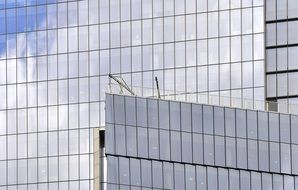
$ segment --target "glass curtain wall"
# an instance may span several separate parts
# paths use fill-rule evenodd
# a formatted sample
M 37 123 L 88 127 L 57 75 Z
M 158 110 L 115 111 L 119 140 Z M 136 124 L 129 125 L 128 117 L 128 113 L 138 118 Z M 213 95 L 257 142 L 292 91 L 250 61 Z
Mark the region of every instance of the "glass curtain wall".
M 298 40 L 297 32 L 298 26 L 298 2 L 294 0 L 283 0 L 279 1 L 275 0 L 267 0 L 266 5 L 266 54 L 267 62 L 266 66 L 267 78 L 267 99 L 279 102 L 284 105 L 281 106 L 282 110 L 290 110 L 291 112 L 298 113 L 297 107 L 298 101 L 297 97 L 298 95 L 298 89 L 295 82 L 298 78 L 298 73 L 297 71 L 298 67 L 297 58 L 298 50 L 297 46 Z M 288 107 L 286 104 L 295 104 L 295 106 Z
M 111 189 L 153 189 L 202 189 L 206 190 L 239 189 L 264 189 L 294 189 L 298 181 L 298 161 L 298 116 L 286 114 L 239 109 L 190 103 L 147 98 L 113 95 L 107 95 L 107 113 L 106 136 L 105 140 L 107 161 L 107 181 L 102 181 L 102 186 Z
M 55 0 L 1 0 L 0 5 L 0 154 L 0 190 L 27 189 L 93 189 L 93 128 L 105 125 L 104 101 L 110 73 L 122 76 L 129 85 L 152 89 L 154 85 L 154 76 L 158 77 L 161 89 L 184 93 L 177 99 L 207 102 L 211 95 L 214 102 L 228 105 L 232 103 L 231 97 L 244 98 L 251 100 L 264 100 L 264 26 L 263 22 L 264 2 L 260 0 L 233 0 L 229 1 L 209 0 L 83 0 L 76 1 Z M 246 107 L 255 108 L 265 105 L 250 104 Z M 240 100 L 234 104 L 243 104 Z M 148 93 L 153 95 L 153 89 Z M 217 96 L 228 97 L 221 99 Z

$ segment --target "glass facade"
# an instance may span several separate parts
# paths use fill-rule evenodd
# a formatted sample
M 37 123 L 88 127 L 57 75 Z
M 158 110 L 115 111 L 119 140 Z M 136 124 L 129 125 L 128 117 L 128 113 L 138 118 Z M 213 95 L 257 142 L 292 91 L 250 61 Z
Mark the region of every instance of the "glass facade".
M 106 114 L 107 115 L 105 137 L 105 142 L 107 165 L 107 179 L 102 181 L 102 187 L 110 189 L 201 189 L 207 190 L 238 189 L 268 190 L 277 189 L 294 189 L 298 181 L 297 175 L 298 171 L 298 116 L 286 114 L 239 109 L 157 99 L 107 94 Z
M 181 100 L 190 100 L 209 103 L 211 98 L 216 104 L 227 105 L 236 104 L 243 105 L 242 99 L 254 100 L 265 100 L 264 43 L 264 0 L 87 0 L 0 0 L 0 190 L 28 190 L 41 189 L 50 190 L 63 189 L 86 190 L 94 188 L 94 128 L 105 127 L 105 94 L 109 81 L 108 74 L 121 75 L 129 85 L 142 88 L 140 94 L 153 95 L 154 77 L 157 76 L 163 94 L 169 91 L 182 94 L 174 98 Z M 165 131 L 162 132 L 166 142 L 170 126 L 176 122 L 172 136 L 179 138 L 170 143 L 178 144 L 180 138 L 186 140 L 184 147 L 192 143 L 189 139 L 191 135 L 189 129 L 182 138 L 177 131 L 184 125 L 179 125 L 178 121 L 189 122 L 188 118 L 171 117 L 173 121 L 164 120 Z M 191 158 L 180 157 L 166 145 L 160 149 L 169 152 L 167 156 L 161 154 L 154 148 L 159 146 L 156 140 L 151 142 L 143 141 L 142 146 L 152 146 L 149 153 L 144 149 L 139 150 L 144 157 L 151 155 L 155 158 L 162 156 L 178 160 Z M 146 114 L 135 110 L 143 120 L 135 121 L 142 126 L 155 126 L 160 116 L 148 111 L 151 121 Z M 155 130 L 145 133 L 145 129 L 140 128 L 145 136 L 159 138 L 160 132 Z M 263 103 L 255 103 L 243 106 L 253 109 L 263 107 Z M 128 150 L 118 147 L 119 152 L 133 154 L 135 149 Z M 120 134 L 128 129 L 119 127 L 119 140 L 127 140 Z M 206 146 L 212 146 L 210 137 L 206 136 Z M 153 102 L 150 109 L 154 110 L 159 103 Z M 192 150 L 181 149 L 180 151 L 194 154 Z M 180 103 L 171 105 L 180 110 Z M 179 111 L 172 110 L 171 114 L 177 115 Z M 162 109 L 168 110 L 166 101 Z M 232 101 L 231 98 L 240 98 L 240 101 Z M 134 123 L 134 117 L 129 121 Z M 210 133 L 212 129 L 205 129 Z M 130 130 L 134 132 L 133 126 Z
M 298 78 L 297 68 L 298 69 L 297 57 L 298 51 L 297 47 L 298 39 L 297 33 L 298 25 L 298 2 L 294 0 L 267 0 L 266 5 L 266 52 L 267 66 L 266 70 L 267 74 L 267 96 L 268 100 L 272 100 L 281 103 L 281 110 L 288 110 L 294 113 L 298 113 L 296 106 L 288 107 L 287 104 L 298 104 L 298 89 L 295 83 Z

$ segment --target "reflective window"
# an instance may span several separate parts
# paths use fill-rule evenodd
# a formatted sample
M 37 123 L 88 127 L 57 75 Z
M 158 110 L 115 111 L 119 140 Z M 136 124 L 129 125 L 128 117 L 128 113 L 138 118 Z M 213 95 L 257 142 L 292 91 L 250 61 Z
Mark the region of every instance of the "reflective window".
M 215 164 L 221 166 L 225 166 L 226 162 L 225 155 L 225 146 L 224 137 L 215 136 Z M 226 155 L 229 156 L 230 158 L 230 155 Z
M 248 135 L 247 133 L 248 138 L 258 139 L 257 138 L 257 112 L 253 111 L 247 111 L 247 127 Z
M 143 157 L 148 157 L 148 143 L 147 139 L 148 139 L 147 129 L 139 127 L 137 132 L 138 138 L 137 136 L 138 142 L 138 156 Z
M 259 141 L 259 169 L 262 171 L 269 171 L 269 147 L 267 142 Z
M 279 144 L 277 143 L 270 142 L 270 170 L 271 171 L 279 172 L 280 170 L 280 159 L 279 154 L 280 156 Z
M 175 130 L 180 130 L 180 104 L 176 102 L 170 102 L 170 129 Z
M 155 188 L 161 188 L 163 187 L 162 168 L 162 164 L 161 162 L 153 161 L 152 162 L 152 166 L 153 186 Z
M 247 152 L 248 158 L 248 167 L 249 169 L 253 169 L 257 170 L 258 168 L 258 159 L 257 154 L 258 156 L 258 151 L 257 142 L 253 140 L 247 140 L 247 146 L 248 154 Z
M 235 110 L 233 109 L 226 108 L 225 111 L 225 131 L 227 136 L 233 136 L 234 138 L 235 134 Z
M 225 120 L 224 109 L 220 107 L 214 107 L 214 130 L 215 134 L 220 135 L 224 135 L 225 131 L 224 127 L 225 125 Z
M 247 147 L 247 143 L 245 139 L 242 139 L 238 138 L 236 144 L 237 142 L 237 167 L 242 168 L 247 168 L 247 158 L 248 160 L 247 155 L 248 152 Z
M 214 143 L 213 136 L 208 135 L 204 135 L 204 160 L 205 164 L 211 165 L 209 164 L 214 164 Z
M 174 164 L 174 182 L 175 188 L 183 190 L 185 189 L 185 181 L 184 170 L 184 166 L 181 164 Z
M 175 161 L 181 161 L 181 136 L 179 132 L 177 132 L 171 131 L 171 147 L 175 147 L 175 151 L 171 151 L 171 159 Z
M 147 160 L 141 160 L 141 168 L 142 168 L 141 172 L 142 186 L 149 187 L 153 186 L 152 185 L 152 180 L 151 175 L 152 177 L 151 170 L 151 162 Z
M 213 134 L 213 108 L 210 106 L 203 106 L 203 115 L 204 121 L 203 119 L 204 124 L 203 122 L 204 127 L 203 132 L 207 134 Z
M 163 163 L 163 176 L 164 184 L 163 184 L 165 189 L 172 189 L 174 185 L 174 181 L 173 181 L 174 179 L 173 164 L 169 163 L 165 163 L 167 162 Z
M 203 139 L 201 134 L 193 134 L 193 162 L 196 163 L 203 163 Z

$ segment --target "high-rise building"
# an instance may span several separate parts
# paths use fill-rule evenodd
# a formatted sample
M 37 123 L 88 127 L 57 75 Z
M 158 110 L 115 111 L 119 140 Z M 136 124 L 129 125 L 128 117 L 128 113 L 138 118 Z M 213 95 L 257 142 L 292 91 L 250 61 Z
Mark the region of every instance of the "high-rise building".
M 265 27 L 276 21 L 267 15 L 274 9 L 265 7 L 265 0 L 0 0 L 0 190 L 32 190 L 36 189 L 57 190 L 71 189 L 88 190 L 97 188 L 99 163 L 97 158 L 104 155 L 99 146 L 103 140 L 104 132 L 99 132 L 105 130 L 105 92 L 115 87 L 107 75 L 121 76 L 132 90 L 139 96 L 156 96 L 154 77 L 158 78 L 161 95 L 170 99 L 208 104 L 259 110 L 270 108 L 281 111 L 282 106 L 272 106 L 265 103 L 266 97 L 270 100 L 294 98 L 295 88 L 289 88 L 287 96 L 272 95 L 272 84 L 280 84 L 280 79 L 278 83 L 272 83 L 272 76 L 279 75 L 280 71 L 271 71 L 265 62 L 274 58 L 269 51 L 276 48 L 268 44 L 268 37 L 271 30 L 266 33 Z M 287 86 L 291 86 L 296 75 L 293 69 L 289 74 Z M 276 17 L 277 23 L 286 23 L 293 18 Z M 294 15 L 296 8 L 292 5 L 287 13 Z M 266 5 L 272 4 L 271 0 L 267 0 Z M 295 111 L 291 108 L 284 111 Z
M 296 84 L 298 77 L 298 71 L 297 73 L 298 65 L 297 59 L 298 51 L 297 45 L 298 39 L 297 33 L 298 27 L 298 2 L 294 0 L 267 0 L 266 18 L 267 38 L 266 43 L 267 65 L 266 74 L 267 72 L 267 96 L 268 100 L 275 101 L 279 103 L 281 110 L 286 111 L 290 110 L 296 113 L 298 112 L 297 107 L 293 108 L 292 104 L 298 104 L 297 94 L 298 96 L 298 88 Z
M 186 102 L 171 101 L 162 99 L 117 95 L 107 95 L 107 114 L 105 142 L 105 157 L 100 160 L 107 165 L 107 170 L 101 170 L 104 175 L 100 178 L 102 189 L 116 190 L 121 189 L 133 189 L 138 190 L 142 189 L 217 190 L 270 190 L 277 189 L 292 190 L 297 189 L 298 179 L 298 116 L 287 114 L 217 106 L 197 104 Z

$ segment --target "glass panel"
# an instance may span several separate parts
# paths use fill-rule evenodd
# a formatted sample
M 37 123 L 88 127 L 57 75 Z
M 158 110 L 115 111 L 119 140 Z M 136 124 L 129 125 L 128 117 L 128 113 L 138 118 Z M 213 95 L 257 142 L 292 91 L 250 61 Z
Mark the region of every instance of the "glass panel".
M 182 162 L 184 162 L 191 163 L 192 161 L 192 142 L 191 135 L 190 133 L 186 133 L 182 132 Z
M 147 126 L 147 114 L 146 109 L 147 111 L 146 106 L 146 99 L 141 98 L 137 98 L 137 125 L 140 126 Z
M 120 180 L 118 181 L 122 184 L 130 185 L 128 184 L 130 184 L 129 177 L 129 172 L 130 174 L 129 167 L 129 159 L 127 158 L 119 157 L 119 176 Z
M 171 159 L 174 161 L 181 161 L 181 136 L 179 132 L 171 131 L 171 147 L 175 147 L 175 151 L 171 151 Z
M 279 145 L 280 144 L 271 142 L 269 143 L 270 147 L 270 171 L 279 172 L 280 172 L 280 154 Z
M 250 172 L 246 171 L 240 171 L 240 181 L 241 181 L 240 185 L 240 189 L 243 190 L 250 190 L 251 188 L 250 189 L 251 184 L 250 177 Z
M 185 189 L 190 190 L 194 190 L 196 189 L 195 184 L 195 177 L 196 175 L 195 166 L 189 165 L 185 165 L 185 180 L 186 186 L 185 184 Z
M 180 164 L 176 164 L 175 162 L 174 167 L 174 176 L 175 190 L 176 188 L 180 190 L 180 189 L 183 190 L 185 189 L 185 182 L 184 169 L 184 165 Z
M 130 159 L 130 174 L 131 184 L 133 185 L 140 186 L 141 184 L 141 177 L 140 170 L 141 172 L 140 165 L 140 160 L 136 159 Z
M 207 173 L 208 185 L 208 189 L 217 190 L 217 169 L 215 168 L 207 167 Z
M 158 105 L 156 100 L 154 100 L 148 99 L 147 103 L 148 117 L 148 127 L 154 128 L 158 128 Z
M 159 157 L 159 152 L 158 135 L 158 130 L 153 129 L 149 129 L 149 157 L 152 158 L 158 159 Z
M 291 134 L 290 129 L 290 116 L 288 115 L 280 114 L 280 140 L 281 142 L 290 143 L 290 137 L 291 139 L 290 134 Z
M 215 137 L 215 164 L 219 166 L 225 166 L 226 162 L 225 155 L 225 149 L 224 144 L 225 146 L 224 137 L 216 136 Z
M 222 190 L 227 190 L 229 189 L 228 170 L 220 168 L 218 170 L 218 181 L 219 189 Z
M 297 174 L 298 172 L 298 162 L 295 161 L 298 159 L 298 145 L 292 145 L 292 172 L 293 174 Z
M 153 183 L 153 187 L 156 188 L 161 188 L 163 187 L 162 168 L 162 163 L 157 161 L 152 161 L 152 169 Z
M 141 160 L 141 172 L 142 186 L 149 187 L 153 186 L 152 185 L 151 170 L 151 161 L 145 160 Z
M 205 164 L 212 165 L 214 164 L 214 143 L 213 136 L 205 135 L 204 136 L 204 160 Z
M 224 123 L 225 125 L 224 109 L 220 107 L 214 107 L 214 130 L 215 134 L 219 135 L 223 135 L 225 134 Z M 204 119 L 205 121 L 205 118 Z
M 124 134 L 125 134 L 125 126 L 117 125 L 115 127 L 115 137 L 116 143 L 115 141 L 116 145 L 115 143 L 116 149 L 116 154 L 125 155 L 126 155 L 126 138 Z
M 227 136 L 230 136 L 235 137 L 235 109 L 231 109 L 227 108 L 225 110 L 225 131 Z
M 281 157 L 281 172 L 286 173 L 290 173 L 291 171 L 291 166 L 290 145 L 286 144 L 281 144 L 280 148 L 281 152 L 280 151 Z
M 238 190 L 240 186 L 239 181 L 240 183 L 239 178 L 239 171 L 237 170 L 229 170 L 229 178 L 230 182 L 229 180 L 230 184 L 229 182 L 230 186 L 230 190 Z
M 298 17 L 298 2 L 294 0 L 288 0 L 288 17 L 291 18 Z
M 252 140 L 248 140 L 248 168 L 251 169 L 257 170 L 258 168 L 258 156 L 257 158 L 258 152 L 257 141 Z
M 170 160 L 170 138 L 169 134 L 170 135 L 169 131 L 161 130 L 160 129 L 159 139 L 160 137 L 159 143 L 160 141 L 160 158 L 164 160 Z
M 233 138 L 226 138 L 226 165 L 229 167 L 236 167 L 236 148 L 235 139 Z
M 261 190 L 261 174 L 256 172 L 252 172 L 251 175 L 251 188 L 255 190 Z
M 273 181 L 272 179 L 273 183 L 273 190 L 283 190 L 283 177 L 282 175 L 274 174 L 273 175 Z
M 196 166 L 196 168 L 197 176 L 196 174 L 197 180 L 197 189 L 204 190 L 208 189 L 207 188 L 207 180 L 206 171 L 206 167 L 200 166 Z
M 198 163 L 202 164 L 203 162 L 203 141 L 202 136 L 201 134 L 197 134 L 193 133 L 193 161 L 194 163 Z
M 192 105 L 192 128 L 193 132 L 202 133 L 202 107 L 201 105 L 193 104 Z
M 131 156 L 137 156 L 137 142 L 136 127 L 134 127 L 126 126 L 127 144 L 127 154 Z M 107 148 L 107 145 L 106 146 Z
M 119 172 L 118 159 L 117 157 L 109 156 L 107 158 L 108 171 L 107 172 L 107 181 L 111 183 L 119 183 L 119 179 L 118 178 Z
M 180 104 L 176 102 L 170 102 L 170 128 L 173 130 L 180 130 Z
M 192 128 L 191 123 L 191 104 L 181 103 L 181 126 L 182 124 L 181 128 L 183 129 L 181 129 L 182 131 L 191 132 Z
M 203 106 L 203 118 L 204 118 L 203 122 L 204 128 L 203 132 L 207 134 L 213 134 L 213 108 L 210 106 Z
M 269 147 L 267 142 L 259 141 L 259 170 L 264 171 L 269 171 Z
M 247 111 L 247 122 L 248 138 L 258 139 L 257 138 L 257 112 L 253 111 Z
M 289 80 L 288 78 L 289 84 L 288 83 L 289 91 L 289 95 L 297 95 L 298 93 L 298 88 L 296 84 L 297 79 L 298 81 L 298 77 L 297 73 L 290 73 L 288 74 Z
M 143 157 L 148 157 L 148 136 L 147 129 L 139 127 L 137 128 L 138 130 L 137 134 L 138 136 L 138 156 Z
M 173 181 L 174 177 L 173 170 L 173 164 L 165 162 L 163 164 L 163 172 L 164 188 L 167 189 L 173 189 L 174 182 Z
M 262 176 L 262 189 L 267 190 L 272 190 L 272 176 L 271 174 L 263 173 Z
M 243 139 L 237 138 L 237 167 L 246 169 L 247 167 L 247 143 L 245 139 Z

